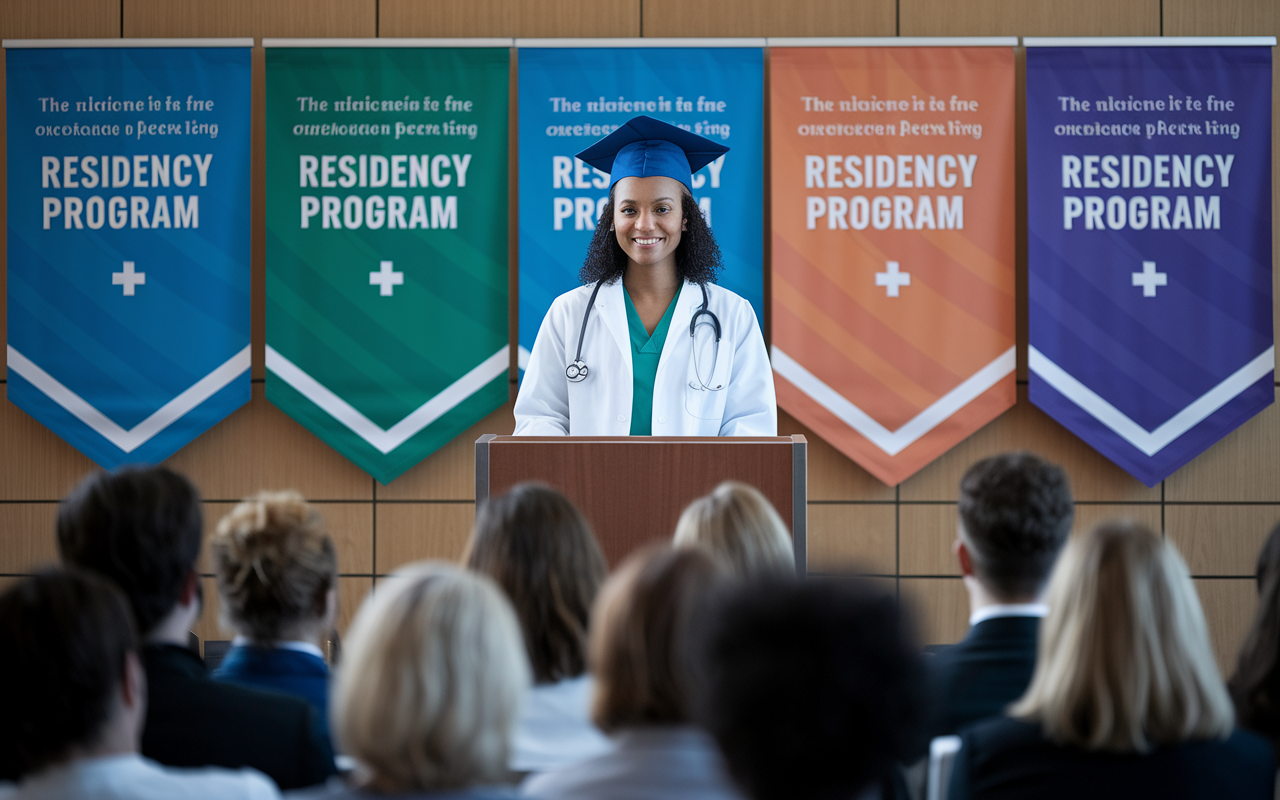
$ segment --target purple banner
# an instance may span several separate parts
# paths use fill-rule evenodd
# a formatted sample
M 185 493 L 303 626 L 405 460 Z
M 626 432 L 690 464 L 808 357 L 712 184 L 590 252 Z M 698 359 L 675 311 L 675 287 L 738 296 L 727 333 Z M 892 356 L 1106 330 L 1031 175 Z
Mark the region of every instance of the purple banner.
M 1030 400 L 1147 486 L 1160 482 L 1273 401 L 1275 393 L 1272 317 L 1271 112 L 1272 59 L 1269 47 L 1165 46 L 1157 47 L 1027 47 L 1027 151 L 1029 247 Z

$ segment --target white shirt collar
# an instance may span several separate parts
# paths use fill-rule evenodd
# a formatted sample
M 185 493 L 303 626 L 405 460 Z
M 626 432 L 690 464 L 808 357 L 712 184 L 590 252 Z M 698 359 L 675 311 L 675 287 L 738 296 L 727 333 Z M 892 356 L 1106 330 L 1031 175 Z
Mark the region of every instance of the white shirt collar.
M 309 654 L 324 659 L 324 654 L 322 650 L 312 643 L 303 641 L 284 641 L 275 643 L 272 647 L 276 649 L 290 650 Z M 250 646 L 254 644 L 252 641 L 241 635 L 236 635 L 232 641 L 232 646 Z
M 1029 603 L 1025 604 L 1000 604 L 985 606 L 970 614 L 969 622 L 971 627 L 990 619 L 1004 617 L 1029 617 L 1042 618 L 1046 616 L 1049 610 L 1048 606 L 1042 603 Z

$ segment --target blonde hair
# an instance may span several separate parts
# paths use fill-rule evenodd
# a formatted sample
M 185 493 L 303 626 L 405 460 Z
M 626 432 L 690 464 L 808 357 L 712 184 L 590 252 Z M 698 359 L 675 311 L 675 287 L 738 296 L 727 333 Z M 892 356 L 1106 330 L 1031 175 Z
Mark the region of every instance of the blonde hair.
M 337 560 L 334 544 L 319 513 L 295 491 L 261 492 L 236 505 L 218 524 L 210 546 L 221 600 L 223 623 L 258 643 L 273 644 L 289 636 L 291 626 L 325 617 L 327 593 L 337 585 Z
M 678 522 L 673 540 L 676 547 L 703 546 L 734 576 L 743 578 L 764 573 L 795 572 L 795 564 L 793 546 L 790 533 L 769 500 L 758 490 L 746 484 L 734 481 L 724 481 L 710 494 L 694 501 L 683 512 Z
M 502 781 L 506 778 L 510 736 L 523 694 L 529 683 L 529 670 L 516 617 L 499 588 L 488 578 L 442 562 L 417 562 L 380 581 L 352 623 L 334 685 L 331 717 L 337 744 L 371 771 L 380 784 L 392 784 L 399 790 L 434 791 Z
M 630 556 L 603 587 L 593 610 L 588 652 L 595 681 L 591 712 L 592 721 L 606 733 L 634 725 L 686 723 L 690 718 L 689 694 L 693 677 L 690 648 L 691 626 L 704 610 L 723 573 L 720 566 L 703 548 L 650 548 Z
M 1146 752 L 1156 746 L 1196 739 L 1226 738 L 1234 727 L 1233 707 L 1212 655 L 1203 613 L 1185 564 L 1173 546 L 1140 524 L 1130 521 L 1106 522 L 1068 544 L 1050 580 L 1047 596 L 1050 611 L 1042 626 L 1035 672 L 1026 694 L 1009 709 L 1010 715 L 1038 721 L 1047 737 L 1057 743 L 1113 752 Z

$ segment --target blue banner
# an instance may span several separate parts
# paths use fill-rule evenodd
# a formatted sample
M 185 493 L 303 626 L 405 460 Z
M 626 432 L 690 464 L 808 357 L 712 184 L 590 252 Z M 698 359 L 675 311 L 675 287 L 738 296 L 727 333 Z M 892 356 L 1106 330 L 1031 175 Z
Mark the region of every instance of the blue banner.
M 728 145 L 732 150 L 694 175 L 692 189 L 721 249 L 724 265 L 718 284 L 749 300 L 763 326 L 763 48 L 666 47 L 662 48 L 524 48 L 519 50 L 519 361 L 522 371 L 544 316 L 555 297 L 580 285 L 578 274 L 609 191 L 608 176 L 575 159 L 573 155 L 641 113 Z
M 8 399 L 103 467 L 161 461 L 249 400 L 250 122 L 251 63 L 249 47 L 11 49 L 7 51 L 8 345 Z
M 1146 485 L 1155 485 L 1272 402 L 1275 394 L 1272 316 L 1271 107 L 1272 61 L 1269 47 L 1027 47 L 1027 150 L 1029 249 L 1030 400 Z

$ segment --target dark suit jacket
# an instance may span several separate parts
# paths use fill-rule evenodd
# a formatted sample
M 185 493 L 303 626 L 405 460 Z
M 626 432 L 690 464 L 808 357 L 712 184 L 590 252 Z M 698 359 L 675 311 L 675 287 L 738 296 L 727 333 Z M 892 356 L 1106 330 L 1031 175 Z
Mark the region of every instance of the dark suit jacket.
M 316 724 L 323 731 L 325 742 L 329 742 L 328 721 L 328 697 L 330 672 L 324 659 L 316 655 L 285 648 L 261 646 L 250 644 L 233 646 L 212 676 L 218 681 L 287 694 L 305 699 L 312 706 Z
M 1004 713 L 1006 706 L 1020 698 L 1028 686 L 1034 672 L 1040 619 L 1035 617 L 995 617 L 974 625 L 964 640 L 940 653 L 932 659 L 930 671 L 935 710 L 930 736 L 953 735 L 966 725 Z
M 1158 749 L 1147 755 L 1092 752 L 1074 747 L 1056 745 L 1045 739 L 1038 724 L 1002 717 L 975 725 L 961 734 L 963 744 L 955 763 L 947 800 L 1009 800 L 1031 798 L 1038 800 L 1132 800 L 1136 798 L 1158 798 L 1162 800 L 1270 800 L 1275 791 L 1275 765 L 1270 743 L 1254 734 L 1238 729 L 1226 740 L 1195 741 Z
M 142 650 L 148 683 L 148 710 L 142 742 L 142 755 L 166 765 L 178 767 L 217 766 L 229 768 L 252 767 L 270 776 L 282 789 L 301 788 L 321 783 L 335 771 L 331 752 L 321 738 L 308 702 L 298 698 L 216 682 L 210 678 L 201 659 L 187 648 L 171 645 L 149 645 Z

